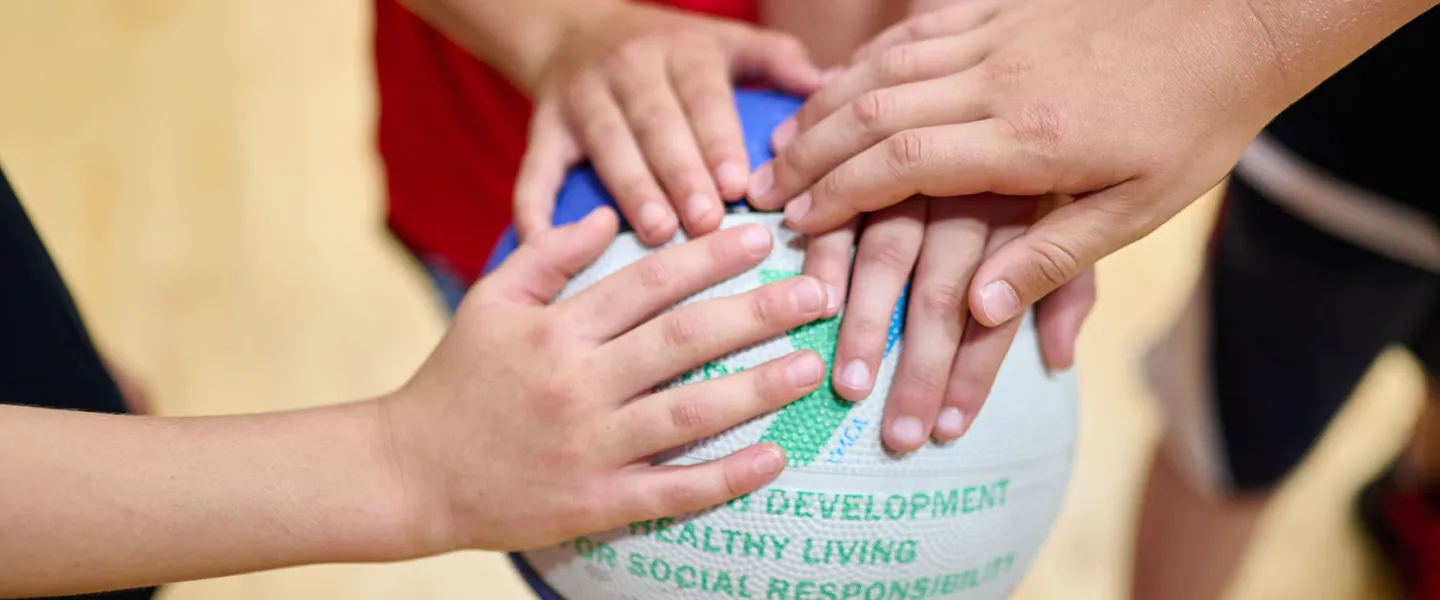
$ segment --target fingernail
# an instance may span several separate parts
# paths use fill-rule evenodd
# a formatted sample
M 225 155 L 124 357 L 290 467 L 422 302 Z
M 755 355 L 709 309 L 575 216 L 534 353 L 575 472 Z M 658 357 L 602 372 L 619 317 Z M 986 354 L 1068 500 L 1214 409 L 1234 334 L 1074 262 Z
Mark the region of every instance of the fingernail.
M 757 457 L 752 464 L 752 468 L 757 475 L 770 475 L 779 472 L 782 468 L 784 464 L 784 459 L 780 451 L 774 448 L 767 448 Z
M 806 352 L 792 360 L 787 368 L 787 376 L 791 384 L 800 387 L 809 387 L 818 382 L 822 376 L 823 369 L 819 359 L 812 353 Z
M 856 390 L 863 390 L 868 387 L 869 379 L 869 371 L 868 367 L 862 360 L 854 359 L 847 364 L 842 370 L 840 378 L 842 384 Z
M 794 225 L 800 221 L 809 211 L 811 206 L 811 197 L 808 191 L 794 198 L 784 209 L 784 216 L 788 225 Z
M 1012 287 L 1004 281 L 995 281 L 985 286 L 981 291 L 982 309 L 987 317 L 995 324 L 1003 323 L 1013 318 L 1019 310 L 1019 299 Z
M 891 438 L 900 445 L 911 447 L 917 446 L 923 443 L 924 439 L 923 426 L 917 418 L 910 416 L 903 416 L 896 419 L 891 426 Z
M 822 292 L 818 284 L 811 280 L 798 281 L 792 285 L 791 291 L 792 299 L 797 309 L 804 313 L 810 313 L 820 310 L 822 306 Z
M 713 203 L 711 199 L 701 194 L 694 194 L 687 199 L 685 205 L 687 220 L 693 225 L 704 220 L 713 208 Z
M 774 178 L 773 167 L 769 162 L 760 167 L 752 174 L 749 182 L 748 195 L 752 201 L 763 196 L 771 190 L 774 182 Z
M 952 407 L 946 407 L 940 414 L 937 420 L 935 428 L 935 433 L 937 437 L 947 439 L 953 439 L 961 435 L 965 426 L 965 416 L 961 413 L 959 409 Z
M 758 225 L 747 225 L 741 235 L 741 242 L 744 247 L 751 252 L 757 254 L 768 251 L 771 243 L 771 234 L 766 228 Z
M 652 231 L 660 229 L 665 226 L 666 216 L 666 210 L 657 202 L 649 202 L 641 206 L 637 216 L 638 222 L 641 229 L 648 231 Z
M 744 168 L 739 164 L 733 161 L 727 161 L 718 166 L 715 172 L 716 179 L 722 189 L 729 190 L 743 190 L 746 184 L 746 176 Z
M 798 129 L 798 123 L 794 117 L 789 117 L 776 127 L 772 135 L 772 145 L 776 151 L 782 151 L 793 139 Z
M 832 316 L 838 313 L 842 300 L 841 295 L 837 287 L 830 284 L 826 284 L 827 301 L 826 314 Z

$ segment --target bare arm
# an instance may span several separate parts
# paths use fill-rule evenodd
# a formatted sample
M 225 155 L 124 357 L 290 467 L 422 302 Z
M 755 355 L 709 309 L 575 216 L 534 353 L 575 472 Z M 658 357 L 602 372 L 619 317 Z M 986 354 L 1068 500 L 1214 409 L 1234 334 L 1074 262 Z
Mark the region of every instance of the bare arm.
M 317 562 L 387 561 L 420 555 L 427 545 L 417 537 L 417 508 L 387 456 L 375 401 L 298 412 L 231 417 L 176 419 L 101 415 L 0 405 L 0 523 L 0 597 L 77 593 L 223 575 Z
M 1222 179 L 1255 135 L 1283 109 L 1399 28 L 1438 4 L 1435 0 L 1101 0 L 1077 3 L 1060 0 L 963 0 L 890 28 L 861 50 L 846 72 L 812 96 L 793 121 L 776 129 L 786 133 L 779 156 L 753 176 L 749 200 L 763 210 L 786 206 L 791 227 L 812 234 L 836 229 L 859 213 L 876 211 L 918 194 L 946 197 L 994 193 L 1012 196 L 1048 195 L 1078 199 L 1054 210 L 979 266 L 967 295 L 973 318 L 988 327 L 1007 322 L 1103 257 L 1149 233 Z
M 399 0 L 403 4 L 455 40 L 479 58 L 497 69 L 518 86 L 533 93 L 543 66 L 569 28 L 576 24 L 596 19 L 600 14 L 624 3 L 620 0 Z
M 798 277 L 728 298 L 697 302 L 652 318 L 655 313 L 754 266 L 771 250 L 771 235 L 760 226 L 735 227 L 657 252 L 562 301 L 551 302 L 571 276 L 596 259 L 616 234 L 615 214 L 601 209 L 575 225 L 539 234 L 469 292 L 445 337 L 413 378 L 398 391 L 371 401 L 284 413 L 208 418 L 156 418 L 100 415 L 0 405 L 0 597 L 29 597 L 92 592 L 312 563 L 391 561 L 460 549 L 527 550 L 632 522 L 702 510 L 761 487 L 778 475 L 785 462 L 783 450 L 761 443 L 716 460 L 686 467 L 646 467 L 651 455 L 719 432 L 805 396 L 819 385 L 824 366 L 813 352 L 796 352 L 739 374 L 658 392 L 648 392 L 677 374 L 820 317 L 824 291 L 814 279 Z M 680 327 L 695 331 L 694 343 L 678 344 L 668 332 Z M 646 273 L 671 273 L 664 286 L 645 285 Z M 711 414 L 703 423 L 678 422 L 673 414 Z M 635 347 L 654 351 L 657 361 L 634 361 Z

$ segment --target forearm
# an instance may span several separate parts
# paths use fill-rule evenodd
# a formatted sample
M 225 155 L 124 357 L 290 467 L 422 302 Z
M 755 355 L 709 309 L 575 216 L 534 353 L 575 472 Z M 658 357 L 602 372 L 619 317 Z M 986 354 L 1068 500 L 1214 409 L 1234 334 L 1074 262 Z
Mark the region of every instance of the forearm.
M 1440 4 L 1437 0 L 1227 0 L 1252 16 L 1265 43 L 1273 48 L 1282 81 L 1277 82 L 1287 92 L 1289 102 L 1297 99 L 1407 23 L 1426 11 Z
M 412 518 L 419 513 L 392 465 L 375 402 L 294 412 L 234 417 L 175 419 L 110 416 L 0 405 L 0 558 L 0 597 L 68 594 L 217 576 L 310 563 L 396 560 L 424 553 L 428 548 Z
M 521 89 L 532 91 L 545 61 L 572 24 L 589 19 L 624 2 L 620 0 L 399 0 L 405 5 L 485 62 L 500 71 Z

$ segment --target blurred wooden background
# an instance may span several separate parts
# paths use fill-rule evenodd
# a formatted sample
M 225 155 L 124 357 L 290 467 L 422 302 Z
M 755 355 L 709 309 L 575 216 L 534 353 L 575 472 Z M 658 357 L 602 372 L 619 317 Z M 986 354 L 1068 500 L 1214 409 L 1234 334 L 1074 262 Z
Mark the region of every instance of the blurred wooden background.
M 422 276 L 383 231 L 380 178 L 373 149 L 369 2 L 362 0 L 0 0 L 0 160 L 30 208 L 104 349 L 147 382 L 159 411 L 167 416 L 244 412 L 320 404 L 381 393 L 401 384 L 443 330 L 442 318 Z M 1143 459 L 1156 434 L 1152 407 L 1134 367 L 1140 351 L 1167 325 L 1187 291 L 1215 204 L 1209 197 L 1146 240 L 1101 263 L 1099 305 L 1088 323 L 1079 352 L 1084 404 L 1079 460 L 1063 516 L 1020 598 L 1121 599 Z M 1325 443 L 1286 490 L 1251 553 L 1233 598 L 1350 599 L 1388 596 L 1349 515 L 1352 490 L 1399 447 L 1418 405 L 1419 374 L 1407 357 L 1384 356 Z M 164 600 L 355 598 L 519 599 L 528 597 L 500 555 L 467 552 L 404 564 L 312 567 L 175 585 Z

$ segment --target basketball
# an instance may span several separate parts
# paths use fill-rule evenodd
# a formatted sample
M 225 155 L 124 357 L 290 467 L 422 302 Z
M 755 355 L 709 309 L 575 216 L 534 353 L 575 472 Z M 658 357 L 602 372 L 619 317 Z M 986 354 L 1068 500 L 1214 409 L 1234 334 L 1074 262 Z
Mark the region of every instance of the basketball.
M 948 444 L 931 443 L 903 457 L 885 451 L 879 434 L 884 405 L 904 341 L 904 297 L 894 314 L 886 353 L 871 397 L 855 404 L 840 399 L 827 384 L 791 405 L 700 442 L 654 457 L 656 464 L 685 465 L 719 458 L 757 442 L 773 442 L 786 450 L 788 466 L 775 482 L 753 493 L 700 513 L 632 524 L 523 554 L 523 559 L 554 592 L 567 599 L 763 598 L 767 600 L 970 598 L 1002 599 L 1012 592 L 1040 550 L 1060 509 L 1070 475 L 1077 424 L 1077 386 L 1073 372 L 1050 374 L 1045 367 L 1029 314 L 1000 370 L 988 401 L 964 437 Z M 722 228 L 758 222 L 776 236 L 771 255 L 758 266 L 685 301 L 733 295 L 801 273 L 804 257 L 801 236 L 781 226 L 781 214 L 744 211 L 742 203 L 725 216 Z M 696 368 L 669 385 L 681 385 L 738 372 L 799 349 L 814 350 L 831 366 L 842 313 Z M 753 163 L 769 159 L 769 131 L 799 106 L 795 99 L 768 93 L 743 91 L 736 95 Z M 569 296 L 654 251 L 624 230 L 600 258 L 571 281 L 560 297 Z M 570 222 L 611 201 L 590 169 L 581 166 L 572 173 L 557 202 L 556 223 Z M 515 245 L 513 232 L 503 239 L 490 264 L 498 264 Z

